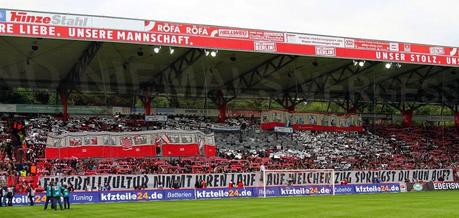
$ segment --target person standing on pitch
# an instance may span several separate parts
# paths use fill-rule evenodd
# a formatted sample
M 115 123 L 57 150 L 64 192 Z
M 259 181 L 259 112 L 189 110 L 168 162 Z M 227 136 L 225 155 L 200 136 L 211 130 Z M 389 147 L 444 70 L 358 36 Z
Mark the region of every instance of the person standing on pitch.
M 46 198 L 45 207 L 44 205 L 44 210 L 46 210 L 48 206 L 49 202 L 50 200 L 51 202 L 51 208 L 53 208 L 54 203 L 55 205 L 52 193 L 52 187 L 54 186 L 54 182 L 52 180 L 45 188 Z
M 30 206 L 34 206 L 34 203 L 35 191 L 31 184 L 30 183 L 27 189 L 27 193 L 30 205 Z
M 1 190 L 2 194 L 2 202 L 1 202 L 6 208 L 7 204 L 7 197 L 8 189 L 6 185 L 4 185 Z
M 52 193 L 54 200 L 55 203 L 54 210 L 58 210 L 57 209 L 56 201 L 59 205 L 61 210 L 63 210 L 62 201 L 61 199 L 62 195 L 62 189 L 61 187 L 58 183 L 52 187 Z
M 3 207 L 3 200 L 6 194 L 6 192 L 4 195 L 3 186 L 1 186 L 0 189 L 0 207 Z
M 69 192 L 69 188 L 68 190 L 67 185 L 64 185 L 62 189 L 62 191 L 64 202 L 64 209 L 70 209 L 69 194 L 70 194 Z
M 13 206 L 14 189 L 14 187 L 13 186 L 9 187 L 8 188 L 7 196 L 8 200 L 8 205 L 6 206 Z

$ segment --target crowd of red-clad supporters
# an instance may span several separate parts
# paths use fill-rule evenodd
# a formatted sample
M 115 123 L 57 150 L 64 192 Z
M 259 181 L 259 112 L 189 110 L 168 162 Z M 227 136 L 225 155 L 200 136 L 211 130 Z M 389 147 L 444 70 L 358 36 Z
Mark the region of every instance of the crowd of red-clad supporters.
M 215 137 L 219 156 L 210 158 L 202 157 L 191 157 L 176 159 L 149 158 L 103 159 L 86 159 L 44 160 L 44 152 L 47 134 L 51 132 L 58 134 L 68 132 L 95 131 L 134 131 L 160 129 L 171 129 L 211 131 L 212 120 L 201 117 L 170 117 L 167 123 L 155 123 L 145 122 L 141 116 L 73 117 L 67 121 L 50 116 L 16 116 L 8 115 L 1 118 L 0 127 L 0 176 L 14 176 L 18 178 L 30 176 L 112 174 L 177 173 L 209 173 L 258 171 L 262 165 L 269 169 L 318 169 L 323 168 L 341 170 L 374 169 L 417 169 L 440 168 L 457 168 L 459 157 L 459 130 L 453 127 L 448 128 L 432 127 L 427 128 L 421 127 L 403 128 L 395 126 L 367 126 L 364 133 L 338 132 L 296 132 L 290 136 L 261 130 L 255 119 L 229 119 L 225 125 L 243 127 L 237 132 L 216 132 Z M 24 191 L 29 181 L 21 181 L 16 188 L 19 192 Z

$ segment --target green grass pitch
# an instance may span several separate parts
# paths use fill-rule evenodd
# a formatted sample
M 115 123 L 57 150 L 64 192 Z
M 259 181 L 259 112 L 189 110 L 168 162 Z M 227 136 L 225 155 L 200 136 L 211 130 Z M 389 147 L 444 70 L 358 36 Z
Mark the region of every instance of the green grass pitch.
M 234 199 L 182 201 L 147 202 L 90 204 L 73 205 L 71 210 L 58 211 L 50 210 L 44 211 L 42 206 L 0 208 L 0 218 L 14 218 L 25 217 L 29 218 L 50 217 L 76 217 L 80 218 L 101 217 L 191 217 L 262 217 L 266 218 L 275 217 L 287 218 L 292 217 L 340 217 L 344 218 L 359 217 L 404 217 L 420 218 L 425 217 L 459 217 L 459 191 L 447 191 L 443 192 L 425 192 L 413 193 L 377 194 L 300 197 Z

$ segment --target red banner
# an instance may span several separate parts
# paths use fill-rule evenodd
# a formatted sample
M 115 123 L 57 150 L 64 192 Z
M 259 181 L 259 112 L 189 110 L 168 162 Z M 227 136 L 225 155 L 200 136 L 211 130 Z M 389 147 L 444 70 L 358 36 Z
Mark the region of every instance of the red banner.
M 9 186 L 7 187 L 14 186 L 17 184 L 17 176 L 8 176 L 7 179 L 7 184 L 5 185 Z
M 0 9 L 0 35 L 23 37 L 66 39 L 89 41 L 103 41 L 142 44 L 165 45 L 187 47 L 194 47 L 214 49 L 224 49 L 242 51 L 249 51 L 314 56 L 319 56 L 382 61 L 436 65 L 459 66 L 459 53 L 457 48 L 453 47 L 437 46 L 384 41 L 304 34 L 214 26 L 153 21 L 80 15 L 62 14 L 39 12 L 32 12 Z
M 76 157 L 79 158 L 116 158 L 139 157 L 154 157 L 157 155 L 156 150 L 156 146 L 152 145 L 146 145 L 142 146 L 132 146 L 128 148 L 120 146 L 85 146 L 53 148 L 46 148 L 45 154 L 45 158 L 50 159 L 67 159 Z M 168 144 L 162 146 L 162 150 L 163 156 L 172 157 L 177 157 L 200 156 L 199 146 L 197 144 L 181 145 L 176 145 Z M 216 156 L 216 146 L 210 145 L 204 145 L 203 155 L 208 156 Z
M 204 155 L 207 157 L 213 157 L 217 156 L 217 151 L 216 146 L 210 145 L 204 145 Z
M 156 157 L 156 147 L 153 145 L 143 145 L 141 146 L 132 146 L 128 147 L 124 146 L 77 146 L 61 147 L 57 148 L 47 147 L 45 151 L 45 158 L 50 159 L 64 159 L 76 157 L 79 158 L 116 158 L 139 157 Z
M 190 144 L 186 145 L 182 144 L 178 145 L 172 145 L 168 144 L 162 146 L 162 152 L 163 156 L 168 157 L 187 157 L 198 156 L 200 155 L 199 146 L 198 144 Z

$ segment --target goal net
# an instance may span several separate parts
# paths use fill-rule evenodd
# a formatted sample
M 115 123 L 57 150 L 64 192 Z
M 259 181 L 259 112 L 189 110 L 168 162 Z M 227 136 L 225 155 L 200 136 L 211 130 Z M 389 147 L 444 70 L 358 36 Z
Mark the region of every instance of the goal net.
M 262 196 L 266 198 L 270 196 L 292 196 L 315 195 L 335 195 L 335 173 L 333 169 L 300 169 L 296 170 L 262 170 L 262 179 L 263 189 Z

